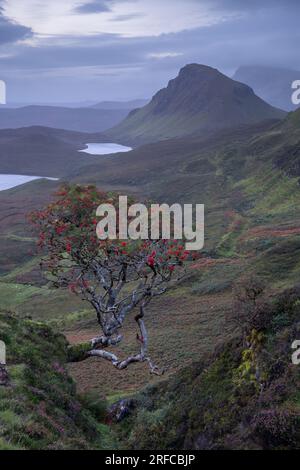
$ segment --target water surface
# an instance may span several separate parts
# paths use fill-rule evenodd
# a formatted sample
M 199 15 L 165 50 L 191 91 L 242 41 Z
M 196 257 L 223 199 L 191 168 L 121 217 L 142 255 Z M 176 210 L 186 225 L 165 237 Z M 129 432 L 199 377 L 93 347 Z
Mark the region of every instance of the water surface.
M 113 143 L 87 143 L 87 148 L 78 151 L 92 155 L 104 155 L 122 152 L 127 152 L 133 149 L 130 147 L 125 146 Z
M 87 143 L 87 148 L 78 151 L 81 152 L 92 155 L 105 155 L 122 152 L 129 152 L 133 148 L 113 143 Z M 38 176 L 16 175 L 0 174 L 0 191 L 1 191 L 15 187 L 31 181 L 36 180 L 41 178 L 45 178 L 49 180 L 57 180 L 57 178 L 45 177 Z
M 50 180 L 54 180 L 52 181 L 58 180 L 57 178 L 53 178 L 49 177 L 49 178 L 38 176 L 16 175 L 0 174 L 0 191 L 1 191 L 15 187 L 34 180 L 44 178 Z

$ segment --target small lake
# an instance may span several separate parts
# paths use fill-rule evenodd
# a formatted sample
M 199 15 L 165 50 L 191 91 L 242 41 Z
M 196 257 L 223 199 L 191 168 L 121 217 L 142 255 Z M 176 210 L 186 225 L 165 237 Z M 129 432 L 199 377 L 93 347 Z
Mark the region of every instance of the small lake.
M 113 143 L 87 143 L 87 148 L 78 151 L 81 152 L 86 153 L 92 155 L 104 155 L 122 152 L 127 152 L 132 150 L 132 148 L 130 147 L 125 146 Z
M 87 148 L 78 151 L 88 154 L 93 155 L 105 155 L 122 152 L 129 152 L 133 148 L 113 143 L 87 143 Z M 0 174 L 0 191 L 6 190 L 23 184 L 37 179 L 44 178 L 50 180 L 57 180 L 57 178 L 49 178 L 38 176 L 16 175 Z
M 31 181 L 43 178 L 46 179 L 55 181 L 59 179 L 55 178 L 49 178 L 38 176 L 15 175 L 1 174 L 0 174 L 0 191 L 6 190 L 23 184 Z

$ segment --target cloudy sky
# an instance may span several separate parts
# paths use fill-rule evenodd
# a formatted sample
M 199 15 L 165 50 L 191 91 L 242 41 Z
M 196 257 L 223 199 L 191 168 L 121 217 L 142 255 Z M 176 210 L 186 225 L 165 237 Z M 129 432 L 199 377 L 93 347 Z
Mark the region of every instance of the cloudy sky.
M 180 67 L 187 63 L 196 62 L 213 66 L 230 75 L 241 65 L 273 65 L 300 70 L 299 52 L 300 44 L 300 0 L 70 0 L 0 0 L 0 79 L 7 81 L 8 102 L 29 103 L 65 103 L 117 99 L 121 100 L 149 97 L 176 75 Z

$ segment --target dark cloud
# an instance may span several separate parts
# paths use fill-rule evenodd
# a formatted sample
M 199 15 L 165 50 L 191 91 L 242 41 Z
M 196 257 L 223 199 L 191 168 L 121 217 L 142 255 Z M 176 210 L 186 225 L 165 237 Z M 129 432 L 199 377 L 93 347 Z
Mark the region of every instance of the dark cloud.
M 124 1 L 133 2 L 133 3 L 137 0 L 93 0 L 78 6 L 75 10 L 75 12 L 83 14 L 99 13 L 104 12 L 109 12 L 114 3 L 120 3 Z M 130 18 L 134 16 L 135 15 L 128 15 Z
M 212 6 L 217 7 L 222 10 L 239 11 L 246 11 L 261 10 L 273 8 L 283 8 L 290 9 L 299 8 L 299 0 L 251 0 L 247 1 L 243 0 L 205 0 L 208 6 Z
M 23 39 L 32 35 L 31 29 L 13 22 L 13 21 L 4 16 L 2 7 L 0 7 L 0 45 L 14 42 Z
M 78 13 L 85 14 L 95 13 L 106 12 L 110 11 L 109 0 L 96 0 L 88 3 L 82 4 L 81 6 L 77 7 L 75 11 Z
M 134 14 L 115 15 L 113 19 L 111 20 L 115 21 L 119 21 L 117 22 L 123 21 L 127 21 L 132 19 L 139 18 L 143 17 L 144 15 L 140 13 L 132 13 Z

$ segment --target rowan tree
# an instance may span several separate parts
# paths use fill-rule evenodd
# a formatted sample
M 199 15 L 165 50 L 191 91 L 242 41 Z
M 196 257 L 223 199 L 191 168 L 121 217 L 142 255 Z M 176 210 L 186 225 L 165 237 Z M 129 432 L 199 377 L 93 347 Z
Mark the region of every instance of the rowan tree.
M 147 362 L 151 372 L 157 374 L 162 373 L 148 355 L 148 336 L 145 320 L 146 310 L 152 299 L 165 293 L 170 286 L 184 275 L 189 253 L 185 251 L 183 243 L 175 240 L 98 240 L 96 233 L 97 219 L 95 214 L 98 206 L 104 203 L 113 204 L 118 209 L 118 196 L 101 192 L 94 186 L 65 185 L 56 194 L 56 199 L 43 210 L 32 213 L 30 219 L 38 232 L 38 245 L 45 255 L 41 264 L 51 276 L 54 287 L 66 288 L 84 300 L 90 303 L 95 311 L 100 330 L 100 334 L 79 347 L 70 347 L 71 360 L 80 360 L 93 356 L 103 358 L 109 361 L 118 369 L 125 369 L 130 364 L 136 362 Z M 137 339 L 139 345 L 139 352 L 122 359 L 112 352 L 111 348 L 123 340 L 121 330 L 130 313 L 137 308 L 134 318 L 138 328 Z

